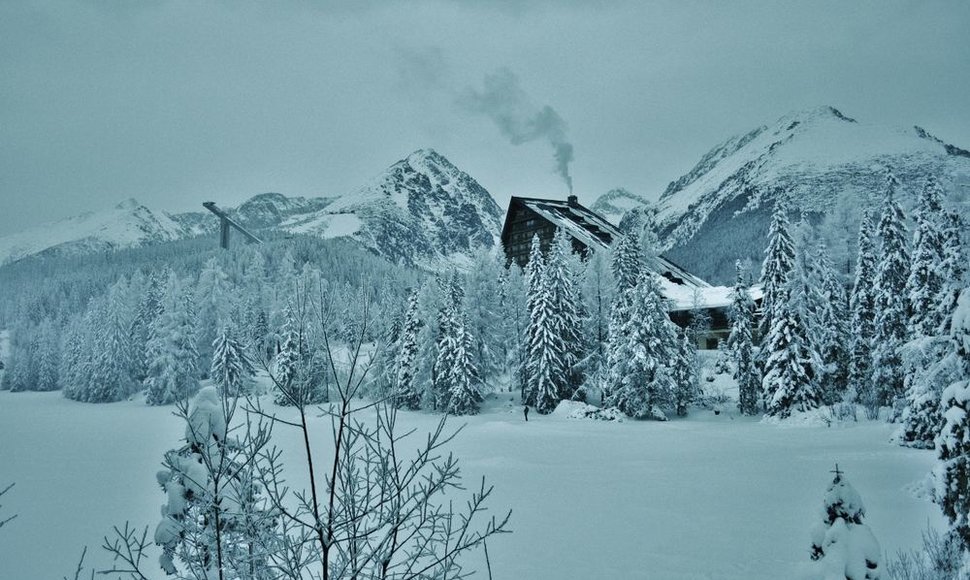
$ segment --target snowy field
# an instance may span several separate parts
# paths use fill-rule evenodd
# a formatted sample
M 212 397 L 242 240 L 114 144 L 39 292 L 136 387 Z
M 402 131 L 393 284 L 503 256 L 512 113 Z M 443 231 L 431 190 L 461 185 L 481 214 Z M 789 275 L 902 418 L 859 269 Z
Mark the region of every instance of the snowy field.
M 897 447 L 888 442 L 891 426 L 867 422 L 835 427 L 767 425 L 729 413 L 698 411 L 688 421 L 608 423 L 532 415 L 526 424 L 519 411 L 509 412 L 507 394 L 479 416 L 454 420 L 468 425 L 452 447 L 462 461 L 467 483 L 473 486 L 484 473 L 497 488 L 490 504 L 495 513 L 511 507 L 513 533 L 488 542 L 495 579 L 647 578 L 668 579 L 789 579 L 808 557 L 809 533 L 836 461 L 862 496 L 868 508 L 868 522 L 887 554 L 917 547 L 926 524 L 943 527 L 937 508 L 915 491 L 933 464 L 933 453 Z M 58 393 L 0 393 L 0 483 L 15 481 L 17 485 L 3 500 L 3 514 L 18 513 L 19 517 L 0 531 L 0 579 L 48 579 L 71 575 L 83 546 L 88 545 L 90 561 L 104 568 L 106 561 L 98 546 L 112 525 L 127 521 L 154 529 L 163 497 L 154 479 L 164 451 L 177 445 L 182 429 L 170 408 L 149 407 L 138 401 L 93 405 L 67 401 Z M 430 429 L 437 417 L 422 412 L 401 414 L 401 428 Z M 298 449 L 297 432 L 277 428 L 276 443 L 294 452 Z M 329 422 L 316 418 L 317 443 L 325 454 Z M 301 485 L 300 472 L 292 472 L 291 482 Z

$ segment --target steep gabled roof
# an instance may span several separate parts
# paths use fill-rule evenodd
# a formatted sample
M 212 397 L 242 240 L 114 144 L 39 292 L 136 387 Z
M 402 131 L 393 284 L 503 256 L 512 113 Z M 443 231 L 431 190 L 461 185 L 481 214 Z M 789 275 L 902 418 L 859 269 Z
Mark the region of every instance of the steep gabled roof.
M 619 228 L 597 213 L 582 205 L 564 200 L 518 197 L 513 196 L 510 201 L 510 210 L 520 204 L 526 207 L 590 248 L 606 249 L 612 244 L 613 240 L 623 235 Z M 663 256 L 658 256 L 652 269 L 668 279 L 679 279 L 687 286 L 704 288 L 711 287 L 707 282 L 692 274 Z M 508 232 L 503 230 L 503 240 Z M 509 222 L 507 218 L 505 228 L 508 228 Z

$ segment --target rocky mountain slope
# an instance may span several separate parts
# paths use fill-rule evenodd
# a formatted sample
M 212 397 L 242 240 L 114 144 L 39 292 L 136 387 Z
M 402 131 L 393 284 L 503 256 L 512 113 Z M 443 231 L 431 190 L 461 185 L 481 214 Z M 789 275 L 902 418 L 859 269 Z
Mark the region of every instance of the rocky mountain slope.
M 638 207 L 652 207 L 652 205 L 646 197 L 634 193 L 624 188 L 615 188 L 600 196 L 590 207 L 591 210 L 604 217 L 614 224 L 618 224 L 625 213 L 631 209 Z
M 307 234 L 325 238 L 350 237 L 375 253 L 397 263 L 428 268 L 465 263 L 473 249 L 498 245 L 503 213 L 489 193 L 472 178 L 434 150 L 418 150 L 390 167 L 365 186 L 343 196 L 314 198 L 290 197 L 277 193 L 265 193 L 254 196 L 236 208 L 223 208 L 242 224 L 255 231 L 272 230 L 292 234 Z M 213 234 L 218 230 L 218 220 L 207 211 L 172 214 L 152 210 L 134 200 L 129 200 L 109 210 L 88 213 L 0 238 L 0 264 L 33 255 L 105 251 Z
M 713 282 L 730 282 L 735 259 L 751 258 L 757 268 L 761 261 L 771 212 L 777 200 L 786 198 L 795 215 L 802 213 L 815 220 L 832 211 L 860 212 L 862 207 L 878 203 L 884 191 L 885 173 L 887 166 L 902 182 L 901 201 L 910 207 L 927 176 L 935 175 L 951 193 L 950 203 L 970 217 L 967 205 L 960 200 L 970 193 L 970 151 L 943 142 L 919 127 L 896 128 L 870 124 L 849 117 L 829 106 L 787 115 L 778 121 L 730 139 L 708 151 L 690 172 L 671 182 L 656 204 L 660 238 L 668 256 L 694 273 Z
M 305 233 L 327 238 L 349 236 L 358 241 L 367 248 L 395 262 L 432 268 L 443 260 L 462 261 L 475 248 L 490 248 L 498 245 L 503 212 L 484 188 L 433 149 L 417 151 L 393 165 L 369 183 L 355 192 L 336 198 L 321 210 L 293 215 L 278 225 L 279 229 L 292 233 Z

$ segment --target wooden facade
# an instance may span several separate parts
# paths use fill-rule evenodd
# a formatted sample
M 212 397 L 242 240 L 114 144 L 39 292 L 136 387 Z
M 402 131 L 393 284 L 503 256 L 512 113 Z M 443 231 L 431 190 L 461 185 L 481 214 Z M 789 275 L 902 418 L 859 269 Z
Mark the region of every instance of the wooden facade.
M 508 263 L 515 263 L 523 268 L 528 264 L 533 236 L 538 236 L 542 250 L 547 251 L 557 230 L 562 228 L 571 238 L 573 251 L 584 256 L 591 251 L 606 249 L 622 234 L 617 227 L 598 214 L 579 204 L 575 196 L 570 196 L 567 200 L 515 197 L 511 198 L 501 237 Z M 668 281 L 672 293 L 682 296 L 687 292 L 699 290 L 701 294 L 717 294 L 719 289 L 698 278 L 663 256 L 659 256 L 649 267 Z M 698 340 L 698 347 L 704 349 L 715 349 L 720 341 L 726 339 L 730 328 L 728 310 L 722 299 L 704 308 L 711 319 L 711 330 Z M 679 326 L 686 327 L 690 321 L 690 308 L 676 304 L 672 298 L 669 314 L 672 321 Z

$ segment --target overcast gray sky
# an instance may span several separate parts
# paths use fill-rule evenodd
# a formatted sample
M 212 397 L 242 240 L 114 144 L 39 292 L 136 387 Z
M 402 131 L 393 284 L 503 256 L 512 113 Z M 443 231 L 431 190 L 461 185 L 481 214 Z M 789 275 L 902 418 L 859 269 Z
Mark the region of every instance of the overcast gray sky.
M 568 167 L 580 199 L 588 202 L 614 186 L 655 197 L 714 144 L 794 110 L 830 104 L 861 120 L 905 126 L 919 124 L 946 141 L 970 148 L 970 2 L 885 1 L 869 2 L 525 1 L 336 1 L 0 0 L 0 235 L 36 223 L 113 205 L 129 196 L 166 211 L 196 209 L 204 199 L 232 205 L 258 192 L 275 191 L 291 195 L 332 195 L 351 191 L 416 148 L 433 147 L 481 182 L 503 205 L 511 194 L 565 196 L 554 153 L 575 155 Z M 545 111 L 538 128 L 532 115 Z

